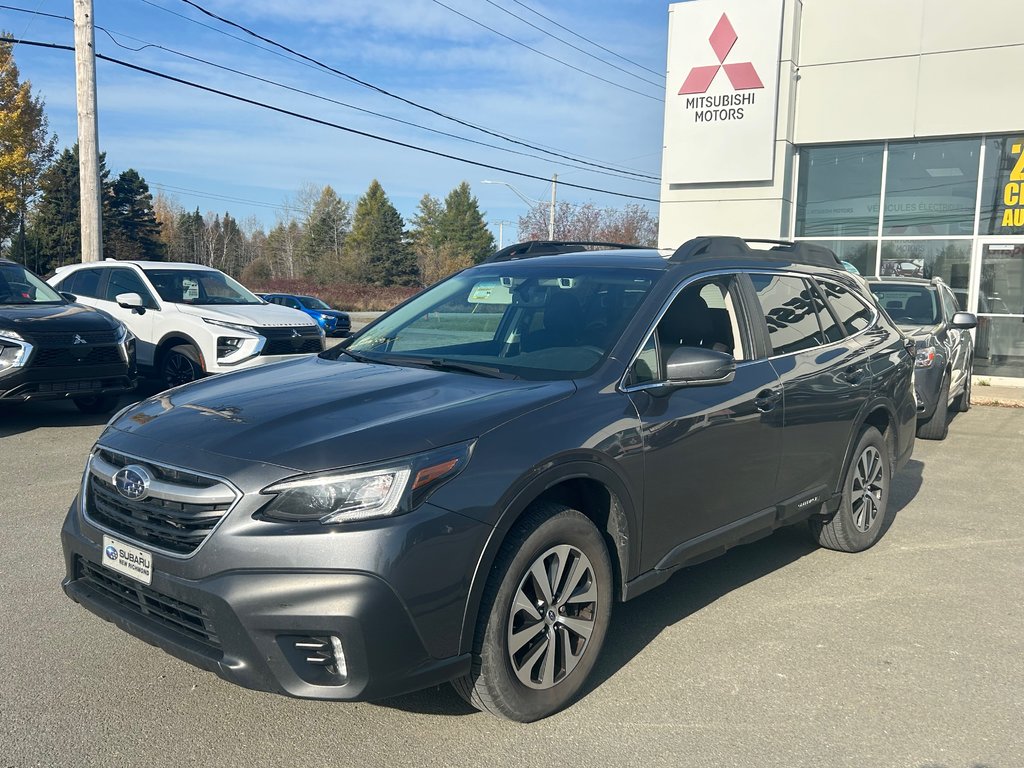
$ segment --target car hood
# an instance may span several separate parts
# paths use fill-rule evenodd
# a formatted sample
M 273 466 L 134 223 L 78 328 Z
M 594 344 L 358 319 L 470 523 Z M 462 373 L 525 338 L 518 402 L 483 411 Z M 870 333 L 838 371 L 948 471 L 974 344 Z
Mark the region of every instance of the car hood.
M 73 333 L 85 331 L 108 330 L 117 327 L 117 321 L 102 311 L 78 304 L 41 304 L 37 305 L 0 305 L 0 330 L 13 330 L 31 342 L 34 333 Z
M 569 396 L 576 390 L 572 381 L 530 382 L 485 378 L 467 374 L 308 357 L 210 378 L 162 393 L 126 410 L 107 429 L 162 442 L 168 455 L 144 454 L 154 460 L 183 461 L 200 450 L 250 462 L 271 464 L 306 472 L 386 460 L 477 437 L 520 415 Z
M 315 322 L 304 312 L 272 304 L 260 305 L 200 305 L 174 304 L 178 311 L 194 316 L 259 327 L 302 326 L 316 326 Z

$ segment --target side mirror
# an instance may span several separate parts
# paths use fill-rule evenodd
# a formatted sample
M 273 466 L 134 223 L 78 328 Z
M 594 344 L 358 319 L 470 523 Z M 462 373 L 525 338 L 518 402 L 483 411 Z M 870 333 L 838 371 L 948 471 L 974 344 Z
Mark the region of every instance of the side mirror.
M 956 328 L 963 329 L 972 329 L 976 327 L 978 322 L 977 317 L 975 314 L 968 312 L 956 312 L 952 318 L 951 325 Z
M 116 303 L 123 308 L 130 309 L 135 313 L 144 314 L 146 310 L 142 297 L 136 293 L 124 293 L 116 295 Z
M 74 294 L 69 292 L 61 291 L 60 294 L 63 298 L 69 302 L 73 303 L 77 302 L 77 296 Z
M 727 383 L 735 378 L 736 360 L 730 353 L 696 347 L 679 347 L 671 354 L 666 365 L 667 381 L 672 384 L 705 385 Z

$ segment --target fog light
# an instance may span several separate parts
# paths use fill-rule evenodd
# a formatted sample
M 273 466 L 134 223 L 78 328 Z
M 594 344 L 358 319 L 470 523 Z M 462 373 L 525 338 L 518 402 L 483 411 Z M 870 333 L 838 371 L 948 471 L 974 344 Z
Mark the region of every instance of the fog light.
M 343 681 L 347 680 L 347 664 L 343 646 L 339 637 L 331 635 L 330 639 L 333 651 L 336 672 Z

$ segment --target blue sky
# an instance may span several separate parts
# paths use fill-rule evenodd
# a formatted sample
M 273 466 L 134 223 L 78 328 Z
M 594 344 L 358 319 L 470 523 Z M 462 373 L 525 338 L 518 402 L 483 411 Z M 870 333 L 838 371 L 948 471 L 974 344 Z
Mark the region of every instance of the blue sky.
M 203 7 L 299 52 L 398 95 L 463 120 L 564 154 L 657 177 L 660 173 L 668 4 L 649 0 L 351 0 L 296 2 L 290 0 L 195 0 Z M 100 61 L 97 66 L 100 143 L 113 174 L 132 167 L 188 209 L 228 212 L 240 219 L 254 215 L 270 228 L 303 184 L 329 185 L 353 203 L 375 177 L 407 220 L 425 192 L 440 197 L 466 179 L 490 222 L 515 221 L 527 207 L 508 187 L 480 184 L 484 178 L 509 182 L 531 199 L 548 199 L 551 184 L 431 156 L 274 113 Z M 109 30 L 124 47 L 97 29 L 97 52 L 316 118 L 411 144 L 542 177 L 657 199 L 658 185 L 581 170 L 555 158 L 533 159 L 427 132 L 212 67 L 151 46 L 161 46 L 334 100 L 475 140 L 538 154 L 419 110 L 310 65 L 203 14 L 182 0 L 94 0 L 95 23 Z M 14 56 L 23 76 L 45 100 L 50 126 L 65 147 L 76 139 L 73 53 L 17 46 Z M 0 9 L 0 27 L 24 39 L 74 44 L 71 22 Z M 559 183 L 558 200 L 618 207 L 631 200 L 572 188 Z M 5 4 L 43 13 L 71 16 L 69 0 L 6 0 Z M 597 77 L 589 76 L 520 46 L 457 15 L 462 14 Z M 531 9 L 645 68 L 641 69 L 553 25 Z M 504 8 L 593 55 L 588 56 L 510 16 Z

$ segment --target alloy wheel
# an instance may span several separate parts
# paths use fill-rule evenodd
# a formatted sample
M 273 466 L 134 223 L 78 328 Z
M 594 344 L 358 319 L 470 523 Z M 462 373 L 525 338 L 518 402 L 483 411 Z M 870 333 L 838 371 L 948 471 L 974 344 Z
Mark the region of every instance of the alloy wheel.
M 877 518 L 885 489 L 884 465 L 879 450 L 874 446 L 868 446 L 860 455 L 852 482 L 850 503 L 854 525 L 859 532 L 867 532 L 874 524 Z
M 571 674 L 586 652 L 597 619 L 598 591 L 593 566 L 585 554 L 577 548 L 569 545 L 560 545 L 548 549 L 532 563 L 521 580 L 513 599 L 508 620 L 507 650 L 512 669 L 519 681 L 532 689 L 543 690 L 552 688 Z
M 176 352 L 170 352 L 164 366 L 164 379 L 169 388 L 194 381 L 200 376 L 199 366 L 186 356 Z

